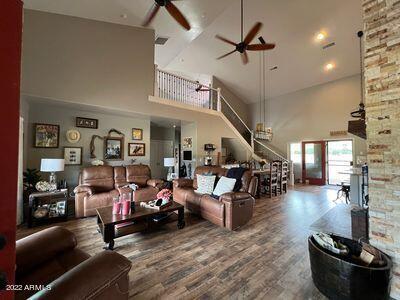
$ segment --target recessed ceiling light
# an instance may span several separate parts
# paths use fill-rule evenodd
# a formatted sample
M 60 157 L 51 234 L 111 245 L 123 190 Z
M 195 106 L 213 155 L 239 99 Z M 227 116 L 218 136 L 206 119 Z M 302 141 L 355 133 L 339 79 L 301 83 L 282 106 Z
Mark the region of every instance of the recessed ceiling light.
M 315 39 L 317 42 L 321 42 L 321 41 L 325 40 L 326 36 L 327 38 L 327 33 L 325 31 L 321 31 L 317 33 L 315 37 Z
M 325 69 L 326 71 L 330 71 L 334 69 L 335 68 L 335 64 L 333 63 L 329 63 L 325 65 Z

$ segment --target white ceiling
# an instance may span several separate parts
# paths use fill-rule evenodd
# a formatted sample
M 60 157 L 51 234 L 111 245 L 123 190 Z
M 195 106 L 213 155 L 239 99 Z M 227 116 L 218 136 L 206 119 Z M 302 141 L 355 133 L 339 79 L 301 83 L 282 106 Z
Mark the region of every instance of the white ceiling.
M 245 34 L 256 21 L 261 21 L 264 25 L 261 34 L 268 42 L 276 42 L 277 48 L 267 53 L 268 68 L 277 65 L 279 70 L 267 72 L 268 80 L 268 97 L 285 94 L 359 73 L 359 63 L 357 31 L 362 29 L 361 0 L 245 0 Z M 260 94 L 259 85 L 260 57 L 258 53 L 249 53 L 250 63 L 244 67 L 241 63 L 240 58 L 236 53 L 225 59 L 218 61 L 215 58 L 234 49 L 232 47 L 215 39 L 217 33 L 237 42 L 240 38 L 239 0 L 184 0 L 175 2 L 189 20 L 193 28 L 188 32 L 182 29 L 163 9 L 153 24 L 157 35 L 171 37 L 165 46 L 156 46 L 156 63 L 162 68 L 182 73 L 215 75 L 232 91 L 248 103 L 259 101 Z M 153 1 L 147 0 L 25 0 L 25 7 L 40 10 L 117 23 L 138 26 L 142 21 Z M 323 29 L 328 33 L 328 39 L 321 44 L 317 44 L 313 39 L 316 33 Z M 322 67 L 329 62 L 334 62 L 337 67 L 328 74 Z M 322 45 L 335 40 L 336 46 L 322 51 Z M 120 18 L 124 13 L 128 18 Z

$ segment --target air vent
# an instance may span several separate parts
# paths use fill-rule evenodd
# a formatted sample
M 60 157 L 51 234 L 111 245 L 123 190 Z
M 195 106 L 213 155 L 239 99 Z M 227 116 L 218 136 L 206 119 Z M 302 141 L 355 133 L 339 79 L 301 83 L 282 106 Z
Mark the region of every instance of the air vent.
M 336 44 L 337 43 L 334 42 L 330 43 L 322 47 L 323 50 L 325 50 L 336 45 Z
M 156 38 L 155 43 L 157 45 L 163 45 L 167 42 L 169 38 L 167 37 L 162 37 L 160 36 Z

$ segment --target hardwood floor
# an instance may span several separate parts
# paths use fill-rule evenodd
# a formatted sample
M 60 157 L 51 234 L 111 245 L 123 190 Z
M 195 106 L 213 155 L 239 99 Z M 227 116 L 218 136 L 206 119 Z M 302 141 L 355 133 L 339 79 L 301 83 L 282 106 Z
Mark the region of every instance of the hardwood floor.
M 270 199 L 262 198 L 257 200 L 254 216 L 250 223 L 236 232 L 231 232 L 189 214 L 186 215 L 186 227 L 182 230 L 177 230 L 175 223 L 167 225 L 154 232 L 143 234 L 139 233 L 116 240 L 115 251 L 129 258 L 133 262 L 130 274 L 130 298 L 135 299 L 149 299 L 153 298 L 178 299 L 324 299 L 312 283 L 308 257 L 307 238 L 311 232 L 309 226 L 335 205 L 336 191 L 325 187 L 297 186 L 284 196 Z M 80 248 L 92 255 L 101 251 L 104 245 L 98 232 L 95 217 L 58 223 L 71 230 L 76 234 Z M 20 228 L 16 237 L 21 238 L 43 228 L 39 227 L 32 229 Z

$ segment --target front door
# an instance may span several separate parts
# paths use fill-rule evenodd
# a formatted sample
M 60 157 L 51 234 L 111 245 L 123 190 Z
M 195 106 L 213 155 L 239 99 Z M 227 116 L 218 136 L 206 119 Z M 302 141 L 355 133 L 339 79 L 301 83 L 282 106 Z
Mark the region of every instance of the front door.
M 302 142 L 302 174 L 303 182 L 308 182 L 313 185 L 326 185 L 326 170 L 325 153 L 326 141 L 312 141 L 310 142 Z

